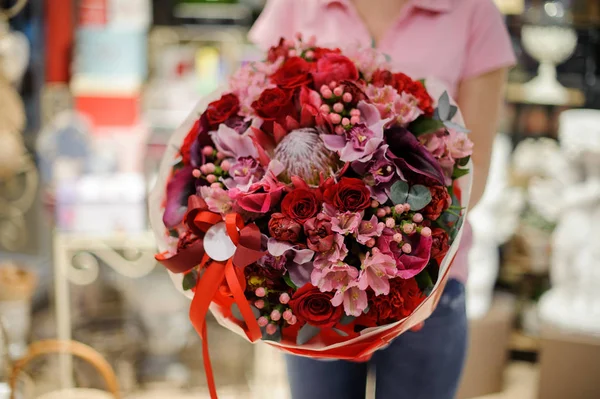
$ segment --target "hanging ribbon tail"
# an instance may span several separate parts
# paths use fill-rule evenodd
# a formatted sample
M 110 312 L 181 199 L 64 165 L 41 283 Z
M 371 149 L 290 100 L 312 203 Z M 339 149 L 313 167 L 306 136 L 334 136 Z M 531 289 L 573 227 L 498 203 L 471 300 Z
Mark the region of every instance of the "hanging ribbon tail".
M 232 261 L 229 260 L 225 272 L 226 280 L 235 302 L 247 326 L 247 336 L 251 342 L 255 342 L 262 337 L 262 333 L 258 324 L 255 316 L 244 294 L 244 289 L 241 284 Z
M 208 344 L 207 329 L 206 325 L 203 326 L 202 334 L 199 334 L 201 338 L 202 342 L 202 353 L 205 372 L 206 377 L 210 395 L 211 399 L 218 399 L 215 382 L 214 381 L 214 374 L 212 369 L 212 365 L 210 361 L 210 357 Z
M 155 256 L 155 259 L 171 272 L 176 274 L 188 272 L 189 270 L 198 265 L 198 259 L 202 259 L 205 253 L 204 248 L 203 240 L 198 240 L 186 248 L 179 250 L 176 254 L 172 255 L 167 252 L 161 253 Z
M 233 257 L 233 262 L 235 266 L 243 269 L 247 266 L 257 261 L 265 255 L 265 251 L 261 251 L 261 234 L 259 228 L 255 225 L 249 225 L 240 230 L 239 242 L 235 253 Z

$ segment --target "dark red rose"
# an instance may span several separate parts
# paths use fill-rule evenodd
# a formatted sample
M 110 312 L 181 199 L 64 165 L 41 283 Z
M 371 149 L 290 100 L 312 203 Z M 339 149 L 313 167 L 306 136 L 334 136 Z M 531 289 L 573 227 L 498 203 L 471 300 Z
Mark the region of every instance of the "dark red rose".
M 314 56 L 313 58 L 314 60 L 318 60 L 324 56 L 328 54 L 341 54 L 341 50 L 338 48 L 333 49 L 320 47 L 317 47 L 313 49 Z
M 287 194 L 284 198 L 281 204 L 281 209 L 283 214 L 299 223 L 303 223 L 315 216 L 320 211 L 322 202 L 318 196 L 315 190 L 300 188 L 302 189 L 296 189 Z
M 339 322 L 343 314 L 343 310 L 341 306 L 336 307 L 331 304 L 331 300 L 333 297 L 333 293 L 327 292 L 322 292 L 317 288 L 310 284 L 306 284 L 300 288 L 294 293 L 292 298 L 289 303 L 292 313 L 297 317 L 299 322 L 322 328 L 330 328 Z
M 309 249 L 321 253 L 329 251 L 333 245 L 335 236 L 331 229 L 332 228 L 331 217 L 323 213 L 319 213 L 317 216 L 306 221 L 304 225 L 304 231 L 307 237 L 307 245 Z
M 271 77 L 272 82 L 284 89 L 292 89 L 307 85 L 312 81 L 311 73 L 311 66 L 307 61 L 300 57 L 292 57 L 287 60 Z
M 451 198 L 446 187 L 438 185 L 428 187 L 432 197 L 431 201 L 421 212 L 426 219 L 432 220 L 436 220 L 440 217 L 442 213 L 450 207 L 452 202 Z
M 254 263 L 244 268 L 244 274 L 246 278 L 246 295 L 252 297 L 256 289 L 260 287 L 265 287 L 274 290 L 284 291 L 289 288 L 283 278 L 281 270 Z
M 272 63 L 276 61 L 281 57 L 286 58 L 288 54 L 289 50 L 289 49 L 285 42 L 286 42 L 284 38 L 281 38 L 277 46 L 274 46 L 269 49 L 267 57 L 267 60 Z
M 318 90 L 323 85 L 328 84 L 333 81 L 339 82 L 345 80 L 356 81 L 359 77 L 358 71 L 354 63 L 348 58 L 342 55 L 333 53 L 329 53 L 323 55 L 316 63 L 316 69 L 313 75 L 315 86 Z
M 350 81 L 343 81 L 341 82 L 344 86 L 344 91 L 350 93 L 352 97 L 352 101 L 348 104 L 354 106 L 360 101 L 367 99 L 367 95 L 363 90 L 360 85 Z
M 182 157 L 182 161 L 186 166 L 191 164 L 191 152 L 193 144 L 195 143 L 198 137 L 200 130 L 200 120 L 198 119 L 190 130 L 185 138 L 180 150 L 180 153 Z
M 450 247 L 449 242 L 449 237 L 447 233 L 442 229 L 437 227 L 432 229 L 432 239 L 431 258 L 435 259 L 439 265 L 449 250 Z
M 333 206 L 338 210 L 342 212 L 350 211 L 351 212 L 359 212 L 369 207 L 371 203 L 370 191 L 362 180 L 354 178 L 343 177 L 338 183 L 329 185 L 325 188 L 324 197 L 325 202 Z
M 284 118 L 293 106 L 292 101 L 292 96 L 293 92 L 289 90 L 284 90 L 277 87 L 275 88 L 265 89 L 257 100 L 252 103 L 252 107 L 258 116 L 264 120 L 271 121 Z
M 395 79 L 394 74 L 387 70 L 381 70 L 381 69 L 374 72 L 372 77 L 371 84 L 377 87 L 382 87 L 388 85 L 394 87 L 396 82 Z
M 223 123 L 233 116 L 236 116 L 240 108 L 239 98 L 235 95 L 230 93 L 224 95 L 218 100 L 210 103 L 203 115 L 206 119 L 210 131 L 211 130 L 215 130 L 219 124 Z
M 369 311 L 365 314 L 361 315 L 357 320 L 357 324 L 369 327 L 373 326 L 389 324 L 400 320 L 408 316 L 423 302 L 426 297 L 419 288 L 415 278 L 409 279 L 394 278 L 389 280 L 390 286 L 390 293 L 387 295 L 382 295 L 376 296 L 372 290 L 367 290 L 368 296 Z
M 278 240 L 291 242 L 296 243 L 299 239 L 302 230 L 302 226 L 298 223 L 285 215 L 281 213 L 273 213 L 269 222 L 268 227 L 270 235 L 274 238 Z

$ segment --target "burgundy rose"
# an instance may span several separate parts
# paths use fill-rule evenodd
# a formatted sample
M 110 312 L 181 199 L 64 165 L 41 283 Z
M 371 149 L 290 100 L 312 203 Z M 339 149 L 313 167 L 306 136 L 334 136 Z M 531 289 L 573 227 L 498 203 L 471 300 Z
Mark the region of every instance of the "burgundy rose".
M 321 209 L 322 202 L 317 194 L 318 192 L 315 190 L 300 188 L 302 189 L 295 189 L 285 196 L 281 204 L 282 213 L 297 222 L 302 223 L 315 216 Z
M 289 50 L 288 46 L 286 45 L 285 40 L 284 38 L 281 38 L 277 46 L 273 46 L 269 49 L 267 57 L 267 60 L 272 63 L 273 63 L 282 57 L 285 58 L 287 57 Z
M 324 195 L 325 202 L 334 206 L 339 212 L 359 212 L 369 207 L 371 203 L 370 191 L 361 179 L 343 177 L 337 184 L 330 184 L 325 188 Z
M 302 230 L 302 226 L 298 223 L 285 215 L 281 213 L 273 213 L 268 225 L 269 232 L 272 237 L 278 240 L 282 241 L 286 241 L 296 243 L 299 239 Z
M 320 88 L 322 85 L 326 85 L 333 81 L 339 82 L 345 80 L 356 81 L 359 77 L 358 71 L 354 63 L 348 58 L 342 55 L 333 53 L 328 53 L 320 57 L 316 63 L 316 70 L 313 74 L 314 83 L 316 88 Z
M 368 290 L 368 297 L 369 311 L 357 320 L 357 324 L 369 327 L 390 324 L 408 317 L 426 298 L 420 289 L 415 279 L 407 279 L 395 278 L 389 280 L 390 290 L 390 294 L 376 296 L 372 290 Z
M 306 85 L 310 83 L 312 79 L 310 72 L 311 72 L 311 66 L 307 61 L 300 57 L 291 57 L 271 76 L 271 80 L 277 85 L 285 89 L 292 89 Z
M 449 250 L 450 247 L 449 242 L 449 237 L 447 233 L 442 229 L 437 227 L 432 229 L 432 242 L 431 257 L 437 261 L 439 265 Z
M 332 228 L 331 217 L 323 213 L 319 213 L 317 216 L 306 221 L 304 225 L 304 231 L 307 237 L 307 244 L 308 248 L 319 253 L 323 253 L 328 251 L 333 247 L 335 236 L 331 229 Z
M 218 100 L 210 103 L 203 115 L 208 125 L 210 131 L 217 129 L 219 124 L 223 123 L 233 116 L 236 116 L 240 108 L 239 98 L 235 95 L 230 93 L 224 95 Z
M 430 220 L 436 220 L 440 217 L 443 212 L 451 206 L 452 201 L 447 189 L 445 186 L 437 185 L 435 186 L 428 187 L 431 194 L 432 198 L 431 202 L 421 211 L 424 217 Z
M 293 107 L 292 100 L 292 96 L 293 92 L 289 90 L 284 90 L 277 87 L 275 88 L 265 89 L 261 94 L 257 100 L 252 103 L 252 107 L 258 116 L 264 120 L 271 121 L 285 118 Z
M 333 293 L 327 292 L 321 292 L 317 287 L 307 284 L 300 288 L 294 293 L 292 298 L 289 303 L 292 312 L 297 318 L 299 322 L 322 328 L 330 328 L 337 324 L 343 315 L 343 310 L 342 306 L 336 307 L 332 305 L 331 300 L 333 297 Z
M 383 87 L 384 85 L 388 85 L 394 87 L 395 85 L 395 79 L 394 74 L 387 70 L 383 70 L 379 69 L 373 73 L 372 77 L 371 84 L 377 87 Z

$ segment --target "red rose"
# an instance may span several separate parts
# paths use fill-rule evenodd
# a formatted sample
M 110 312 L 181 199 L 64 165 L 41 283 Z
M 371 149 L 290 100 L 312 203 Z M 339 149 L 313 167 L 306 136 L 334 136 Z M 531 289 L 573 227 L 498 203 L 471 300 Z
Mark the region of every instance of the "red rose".
M 271 80 L 277 85 L 285 89 L 292 89 L 306 85 L 310 83 L 312 79 L 310 72 L 311 70 L 311 66 L 307 61 L 300 57 L 291 57 L 271 76 Z
M 439 265 L 449 250 L 450 247 L 449 242 L 449 237 L 447 233 L 442 229 L 437 227 L 432 229 L 432 239 L 431 258 L 435 259 Z
M 276 61 L 281 57 L 286 58 L 288 54 L 289 50 L 288 46 L 286 45 L 285 40 L 284 38 L 281 38 L 277 46 L 273 46 L 269 49 L 267 57 L 267 60 L 272 63 Z
M 203 115 L 205 117 L 208 124 L 209 130 L 213 130 L 217 128 L 219 124 L 223 123 L 237 114 L 240 108 L 239 98 L 235 95 L 230 93 L 222 96 L 220 99 L 209 104 Z
M 200 129 L 200 120 L 198 119 L 194 124 L 185 138 L 183 143 L 180 149 L 180 153 L 182 157 L 182 161 L 186 166 L 191 164 L 191 150 L 192 146 L 197 139 Z
M 419 107 L 425 114 L 429 116 L 433 115 L 434 110 L 433 107 L 433 99 L 429 95 L 423 84 L 419 81 L 415 81 L 406 75 L 401 73 L 397 73 L 393 75 L 395 82 L 395 87 L 399 94 L 400 93 L 405 92 L 413 95 L 417 98 Z
M 360 179 L 343 177 L 337 184 L 331 184 L 325 188 L 324 195 L 325 202 L 332 205 L 338 210 L 342 212 L 359 212 L 369 207 L 371 203 L 370 192 L 364 182 Z
M 408 76 L 402 73 L 394 73 L 393 76 L 395 85 L 394 86 L 398 92 L 399 93 L 401 93 L 408 90 L 411 85 L 412 87 L 412 85 L 414 81 Z
M 322 292 L 317 288 L 310 284 L 306 284 L 300 288 L 294 293 L 292 298 L 289 303 L 292 312 L 298 319 L 301 323 L 305 322 L 313 326 L 324 328 L 330 328 L 339 322 L 343 314 L 342 306 L 336 307 L 331 304 L 331 300 L 333 297 L 333 293 L 327 292 Z
M 291 242 L 294 243 L 298 241 L 302 228 L 300 224 L 281 213 L 273 213 L 269 221 L 268 228 L 270 233 L 272 237 L 278 240 Z
M 400 320 L 410 315 L 426 298 L 423 294 L 414 278 L 408 279 L 395 278 L 389 280 L 390 286 L 390 293 L 387 295 L 382 295 L 376 296 L 372 290 L 368 290 L 368 297 L 369 311 L 357 320 L 358 325 L 373 326 L 389 324 Z
M 305 189 L 295 189 L 285 196 L 281 204 L 281 209 L 283 214 L 297 222 L 302 223 L 315 216 L 321 210 L 321 202 L 316 193 L 315 190 Z
M 371 84 L 377 87 L 383 87 L 384 85 L 388 85 L 394 87 L 395 85 L 395 77 L 390 71 L 386 70 L 378 70 L 373 73 Z
M 283 118 L 287 115 L 291 107 L 293 107 L 292 100 L 293 91 L 285 90 L 277 87 L 275 88 L 265 89 L 257 100 L 252 103 L 252 107 L 258 116 L 264 120 L 271 121 Z
M 316 217 L 308 220 L 304 223 L 304 231 L 307 237 L 307 245 L 309 249 L 321 253 L 329 251 L 333 245 L 335 236 L 331 229 L 332 228 L 331 217 L 323 213 L 319 213 Z
M 424 217 L 430 220 L 436 220 L 440 217 L 442 213 L 450 207 L 452 202 L 451 198 L 446 187 L 439 185 L 428 187 L 431 194 L 432 198 L 431 202 L 421 211 Z
M 333 81 L 339 82 L 345 80 L 356 81 L 359 77 L 358 71 L 354 63 L 349 59 L 343 55 L 332 53 L 326 53 L 316 62 L 316 70 L 313 75 L 315 86 L 318 90 L 323 85 L 328 84 Z

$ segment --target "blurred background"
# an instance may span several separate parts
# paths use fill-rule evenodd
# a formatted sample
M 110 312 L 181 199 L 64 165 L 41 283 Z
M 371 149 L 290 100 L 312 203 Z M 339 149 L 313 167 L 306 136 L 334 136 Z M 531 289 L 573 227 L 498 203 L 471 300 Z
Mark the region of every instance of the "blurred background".
M 78 387 L 82 398 L 100 398 L 118 380 L 123 398 L 207 398 L 200 342 L 188 321 L 189 301 L 177 292 L 164 270 L 154 262 L 155 244 L 148 225 L 146 200 L 168 139 L 201 98 L 215 89 L 241 64 L 261 57 L 245 36 L 265 3 L 261 0 L 0 0 L 4 11 L 0 17 L 0 326 L 0 399 L 9 398 L 8 375 L 18 367 L 18 398 L 67 398 L 64 388 Z M 470 215 L 475 230 L 468 287 L 468 311 L 470 322 L 470 351 L 458 398 L 589 399 L 600 398 L 600 200 L 600 8 L 599 0 L 495 0 L 505 17 L 520 64 L 512 70 L 506 93 L 506 107 L 495 145 L 490 180 L 485 196 Z M 221 398 L 288 398 L 285 371 L 279 355 L 263 345 L 253 346 L 213 323 L 209 327 L 212 360 Z M 30 346 L 49 338 L 78 341 L 93 347 L 97 353 L 78 353 L 78 347 L 38 347 L 45 356 L 19 363 Z M 64 355 L 73 352 L 84 360 Z

